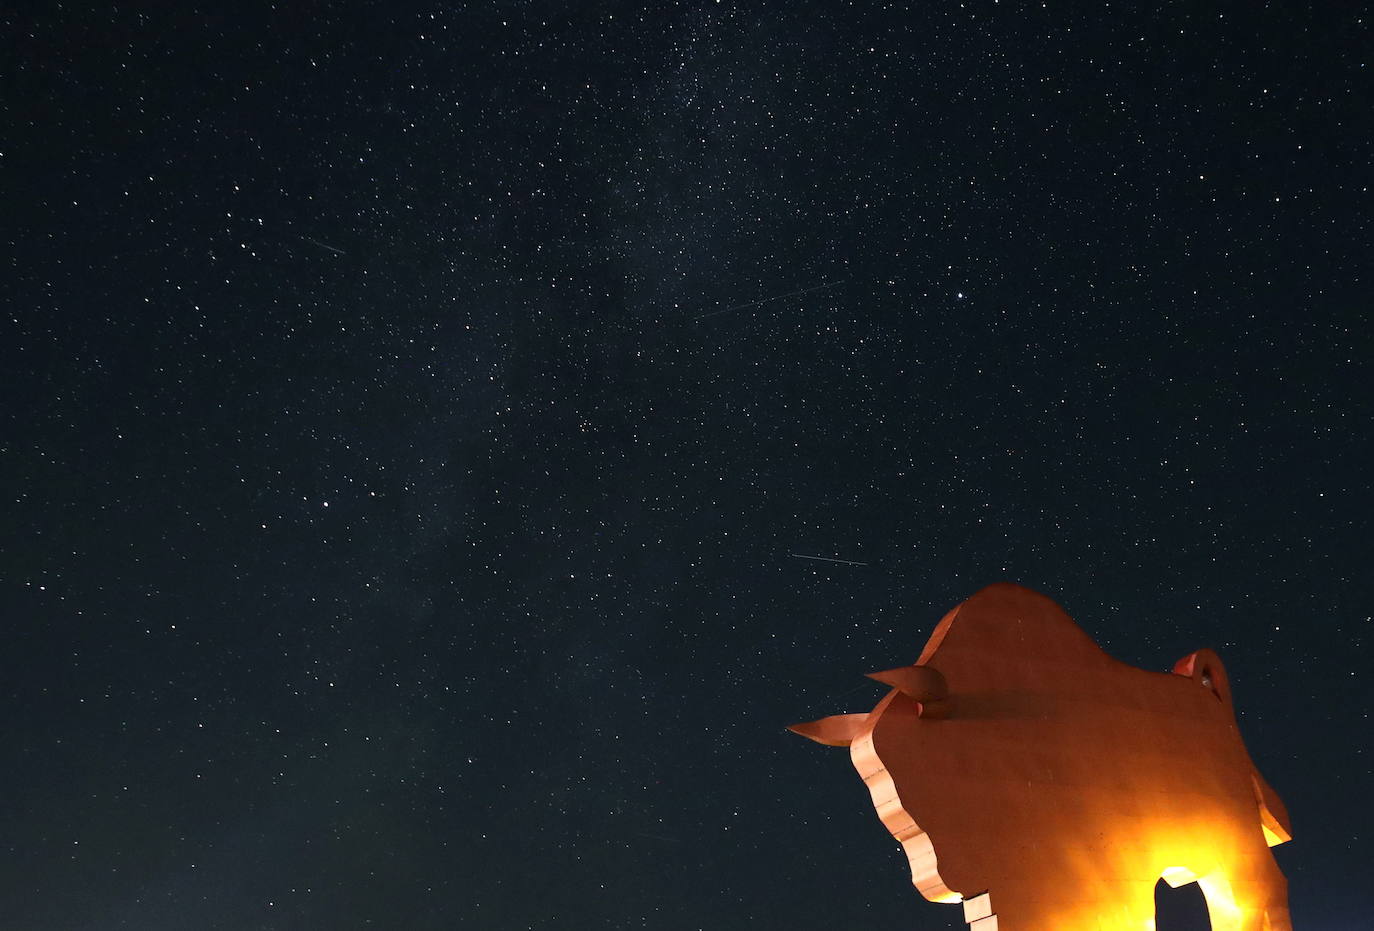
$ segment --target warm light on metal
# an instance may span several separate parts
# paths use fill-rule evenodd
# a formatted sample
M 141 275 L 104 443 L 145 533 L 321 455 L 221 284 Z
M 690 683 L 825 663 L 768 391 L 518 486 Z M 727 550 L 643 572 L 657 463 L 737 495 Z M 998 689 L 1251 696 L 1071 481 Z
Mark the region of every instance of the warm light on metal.
M 913 883 L 928 901 L 962 902 L 969 927 L 977 931 L 1142 931 L 1154 928 L 1154 887 L 1161 877 L 1173 887 L 1197 881 L 1206 897 L 1213 931 L 1290 931 L 1285 880 L 1267 848 L 1292 838 L 1284 803 L 1256 771 L 1238 734 L 1225 669 L 1213 651 L 1201 650 L 1176 663 L 1172 674 L 1147 672 L 1106 656 L 1052 600 L 1020 586 L 1002 584 L 986 588 L 944 616 L 916 664 L 871 675 L 893 688 L 870 713 L 837 715 L 790 729 L 826 745 L 848 746 L 880 818 L 908 855 Z

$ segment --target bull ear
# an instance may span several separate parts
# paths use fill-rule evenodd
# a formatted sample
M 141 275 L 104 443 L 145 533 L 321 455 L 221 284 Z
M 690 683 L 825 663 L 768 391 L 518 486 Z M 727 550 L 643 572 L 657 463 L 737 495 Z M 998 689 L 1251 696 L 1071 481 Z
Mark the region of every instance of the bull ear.
M 937 669 L 926 665 L 912 665 L 868 674 L 868 677 L 887 685 L 924 704 L 939 702 L 948 697 L 949 689 L 946 680 Z
M 1269 846 L 1276 846 L 1292 839 L 1291 824 L 1286 807 L 1279 796 L 1257 772 L 1252 772 L 1252 783 L 1260 813 L 1263 832 Z
M 791 725 L 786 729 L 823 745 L 839 747 L 847 747 L 858 734 L 868 716 L 868 713 L 854 713 L 831 716 L 815 721 Z
M 1174 666 L 1172 673 L 1190 678 L 1201 687 L 1205 688 L 1226 705 L 1231 705 L 1231 694 L 1227 674 L 1218 655 L 1210 649 L 1201 649 L 1179 660 Z

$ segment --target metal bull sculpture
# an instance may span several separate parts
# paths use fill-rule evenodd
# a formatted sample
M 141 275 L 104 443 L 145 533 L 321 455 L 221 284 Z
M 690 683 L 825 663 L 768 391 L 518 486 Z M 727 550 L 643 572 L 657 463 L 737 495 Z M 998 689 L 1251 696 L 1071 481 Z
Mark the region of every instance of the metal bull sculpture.
M 1154 888 L 1160 877 L 1175 887 L 1196 880 L 1206 897 L 1213 931 L 1291 931 L 1285 881 L 1268 848 L 1291 839 L 1285 806 L 1254 768 L 1237 730 L 1226 673 L 1215 653 L 1203 649 L 1179 661 L 1171 674 L 1141 670 L 1110 658 L 1051 599 L 1019 586 L 1001 583 L 982 590 L 943 617 L 915 665 L 871 674 L 892 689 L 870 712 L 826 718 L 790 729 L 824 745 L 847 746 L 883 823 L 905 849 L 915 886 L 928 901 L 964 903 L 965 919 L 975 931 L 1139 931 L 1154 928 Z

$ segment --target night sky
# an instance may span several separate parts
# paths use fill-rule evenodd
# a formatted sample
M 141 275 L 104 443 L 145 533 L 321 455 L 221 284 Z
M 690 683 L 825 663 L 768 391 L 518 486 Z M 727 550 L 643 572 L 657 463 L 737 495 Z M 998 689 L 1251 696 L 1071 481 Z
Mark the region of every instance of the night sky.
M 1251 756 L 1291 809 L 1296 839 L 1278 850 L 1298 931 L 1355 930 L 1374 912 L 1373 340 L 1370 334 L 1370 20 L 1354 5 L 933 2 L 906 7 L 792 1 L 754 4 L 342 3 L 6 7 L 1 60 L 0 615 L 4 622 L 0 922 L 12 929 L 959 929 L 961 909 L 924 903 L 846 756 L 786 733 L 784 724 L 871 707 L 884 690 L 860 674 L 912 662 L 942 613 L 986 584 L 1011 579 L 1051 595 L 1115 658 L 1157 671 L 1205 645 L 1226 661 Z

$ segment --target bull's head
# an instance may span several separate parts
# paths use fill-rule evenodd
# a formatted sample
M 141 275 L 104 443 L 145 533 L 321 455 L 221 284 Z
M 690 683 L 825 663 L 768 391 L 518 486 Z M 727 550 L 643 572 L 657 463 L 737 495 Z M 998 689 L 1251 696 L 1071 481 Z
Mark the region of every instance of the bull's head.
M 999 914 L 1008 928 L 1139 928 L 1152 916 L 1154 881 L 1203 882 L 1215 928 L 1238 929 L 1241 911 L 1264 916 L 1264 927 L 1287 931 L 1283 877 L 1262 846 L 1286 842 L 1292 834 L 1282 802 L 1255 769 L 1237 733 L 1226 671 L 1215 653 L 1202 649 L 1177 663 L 1171 676 L 1139 669 L 1108 657 L 1052 600 L 1017 585 L 996 585 L 983 590 L 944 616 L 915 664 L 869 675 L 891 689 L 872 710 L 793 725 L 788 729 L 823 745 L 847 747 L 880 819 L 906 853 L 915 887 L 930 902 L 965 902 L 965 919 L 980 928 Z M 1103 919 L 1102 903 L 1114 903 L 1113 924 Z M 1169 740 L 1191 752 L 1168 752 Z

